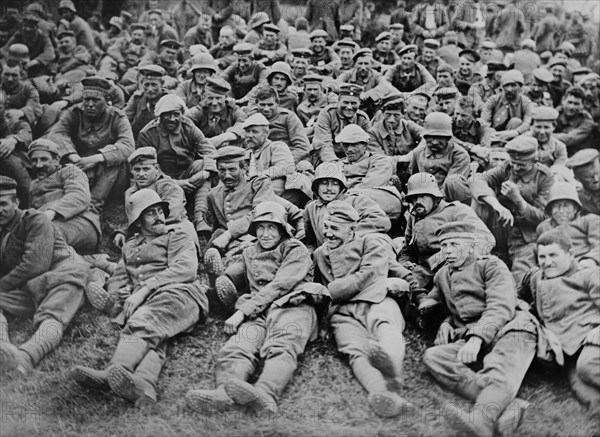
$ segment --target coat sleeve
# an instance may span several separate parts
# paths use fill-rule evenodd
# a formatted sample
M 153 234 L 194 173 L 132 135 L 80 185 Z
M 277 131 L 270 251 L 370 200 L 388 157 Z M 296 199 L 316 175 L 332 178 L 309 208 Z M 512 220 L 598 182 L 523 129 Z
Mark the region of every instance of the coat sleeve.
M 386 186 L 388 185 L 393 172 L 391 161 L 387 156 L 378 154 L 370 156 L 371 162 L 367 174 L 361 183 L 357 184 L 354 188 L 360 189 L 367 188 L 374 188 Z
M 456 147 L 453 152 L 453 156 L 452 165 L 449 169 L 446 177 L 446 181 L 449 178 L 459 176 L 464 176 L 466 179 L 469 175 L 470 169 L 470 159 L 469 155 L 465 150 L 460 147 Z
M 214 154 L 217 151 L 212 143 L 208 142 L 201 130 L 192 124 L 191 143 L 193 144 L 196 151 L 196 155 L 201 158 L 204 158 Z
M 307 136 L 306 131 L 297 115 L 292 113 L 289 117 L 286 117 L 287 127 L 291 144 L 290 145 L 290 149 L 295 163 L 307 159 L 311 150 L 311 146 Z
M 26 99 L 26 103 L 24 107 L 20 108 L 23 112 L 28 121 L 31 126 L 35 126 L 37 122 L 43 111 L 40 103 L 40 99 L 39 94 L 36 88 L 32 85 L 26 84 L 23 91 L 25 95 Z
M 91 197 L 88 178 L 84 172 L 78 168 L 72 165 L 67 165 L 59 171 L 64 190 L 64 194 L 61 198 L 46 204 L 39 210 L 53 210 L 63 218 L 67 220 L 72 218 L 87 210 L 91 202 Z
M 35 59 L 43 66 L 46 66 L 54 60 L 55 56 L 55 51 L 51 41 L 48 35 L 43 33 L 41 34 L 43 50 Z
M 286 176 L 294 172 L 295 166 L 292 154 L 288 146 L 282 142 L 276 142 L 272 143 L 272 152 L 270 166 L 267 170 L 259 171 L 259 174 L 266 174 L 271 180 Z
M 120 112 L 113 121 L 113 125 L 112 127 L 113 133 L 116 137 L 114 144 L 110 144 L 98 150 L 104 157 L 108 167 L 120 165 L 126 161 L 130 154 L 134 151 L 135 145 L 131 126 L 124 113 Z
M 334 161 L 338 159 L 334 152 L 333 143 L 333 136 L 330 125 L 331 119 L 330 111 L 326 110 L 322 110 L 318 115 L 313 138 L 313 149 L 317 152 L 321 162 L 327 162 Z
M 600 263 L 600 216 L 593 214 L 588 214 L 583 217 L 585 227 L 583 230 L 587 235 L 587 242 L 590 248 L 589 252 L 581 257 L 584 259 L 588 258 Z
M 310 253 L 313 253 L 316 249 L 318 245 L 313 223 L 310 219 L 310 215 L 309 215 L 307 206 L 303 211 L 305 234 L 303 241 Z
M 541 176 L 541 178 L 536 195 L 532 202 L 526 202 L 526 206 L 525 210 L 522 214 L 515 216 L 515 223 L 531 223 L 536 225 L 545 219 L 545 207 L 547 203 L 551 186 L 554 184 L 554 178 L 552 174 L 548 173 Z
M 254 178 L 250 182 L 252 185 L 252 189 L 254 196 L 252 200 L 252 204 L 253 208 L 264 201 L 271 201 L 275 199 L 275 196 L 271 182 L 269 178 L 264 176 L 259 176 Z M 247 233 L 251 219 L 251 212 L 244 216 L 227 222 L 227 228 L 234 239 L 239 237 Z M 209 196 L 210 201 L 211 196 Z M 211 202 L 209 202 L 210 207 Z
M 67 141 L 60 141 L 61 149 L 61 156 L 65 157 L 67 155 L 78 154 L 71 139 L 75 134 L 77 130 L 79 122 L 79 117 L 74 108 L 62 112 L 58 121 L 50 130 L 50 137 L 55 135 L 63 138 Z
M 367 196 L 362 195 L 349 195 L 346 199 L 354 208 L 358 213 L 360 218 L 358 223 L 357 232 L 362 235 L 379 232 L 380 233 L 387 233 L 391 227 L 391 222 L 389 218 L 377 203 Z

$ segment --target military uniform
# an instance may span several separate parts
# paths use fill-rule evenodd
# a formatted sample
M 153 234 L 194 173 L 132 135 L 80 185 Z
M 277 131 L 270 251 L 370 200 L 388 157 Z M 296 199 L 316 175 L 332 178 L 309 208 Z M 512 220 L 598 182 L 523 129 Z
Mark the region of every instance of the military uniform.
M 492 97 L 497 94 L 497 90 L 491 87 L 487 79 L 484 79 L 471 85 L 467 94 L 467 96 L 474 104 L 475 110 L 480 111 L 485 103 Z
M 110 46 L 107 49 L 107 55 L 111 57 L 117 64 L 124 63 L 130 68 L 137 65 L 147 52 L 147 48 L 145 44 L 136 45 L 132 43 L 131 39 L 128 37 L 120 37 Z M 122 74 L 125 73 L 123 70 Z
M 212 138 L 226 132 L 232 132 L 240 139 L 244 137 L 244 132 L 242 125 L 246 118 L 246 115 L 242 109 L 230 101 L 227 101 L 223 110 L 221 113 L 214 115 L 209 111 L 207 107 L 201 104 L 188 111 L 187 115 L 192 121 L 204 134 L 208 138 Z
M 422 127 L 409 120 L 401 119 L 399 125 L 394 131 L 390 131 L 386 125 L 385 120 L 380 120 L 374 123 L 372 127 L 368 132 L 370 136 L 369 147 L 370 152 L 383 154 L 397 161 L 398 157 L 408 154 L 415 149 L 422 139 Z
M 3 157 L 0 161 L 0 171 L 2 175 L 7 176 L 13 179 L 17 182 L 17 194 L 20 201 L 20 205 L 24 208 L 28 207 L 29 203 L 29 189 L 31 182 L 31 178 L 28 171 L 30 163 L 27 153 L 28 147 L 32 140 L 32 132 L 31 127 L 25 119 L 7 120 L 6 113 L 4 117 L 0 118 L 0 140 L 15 139 L 17 143 L 14 150 L 7 156 Z
M 29 58 L 38 62 L 41 67 L 38 71 L 43 74 L 45 73 L 44 68 L 50 64 L 55 59 L 55 52 L 54 47 L 48 34 L 43 33 L 40 29 L 36 29 L 33 38 L 26 38 L 21 31 L 15 33 L 4 46 L 2 51 L 5 56 L 8 54 L 8 48 L 14 44 L 23 44 L 27 46 L 29 50 Z
M 456 87 L 460 92 L 463 96 L 467 96 L 470 88 L 476 83 L 478 83 L 482 80 L 481 75 L 477 74 L 478 73 L 473 73 L 469 76 L 463 75 L 460 71 L 456 71 L 454 77 L 454 83 Z
M 194 79 L 192 78 L 179 83 L 175 92 L 175 94 L 182 98 L 186 104 L 188 108 L 192 109 L 199 105 L 203 102 L 206 90 L 206 86 L 200 86 L 196 83 Z
M 454 141 L 467 151 L 469 152 L 473 146 L 491 147 L 491 142 L 493 131 L 489 126 L 477 119 L 476 119 L 467 127 L 461 128 L 453 124 L 453 128 Z
M 396 51 L 392 49 L 387 53 L 381 52 L 377 49 L 373 49 L 373 58 L 375 62 L 381 65 L 390 66 L 394 65 L 400 61 L 400 59 Z
M 210 48 L 209 52 L 213 57 L 221 70 L 225 70 L 227 68 L 236 61 L 236 58 L 233 49 L 234 45 L 223 46 L 220 42 Z
M 569 155 L 572 155 L 578 151 L 585 148 L 598 148 L 598 139 L 594 136 L 595 128 L 595 124 L 592 117 L 587 111 L 583 110 L 576 116 L 571 119 L 567 119 L 562 109 L 559 109 L 560 114 L 556 123 L 556 127 L 553 136 L 565 144 Z
M 149 101 L 145 91 L 136 91 L 128 101 L 124 111 L 131 125 L 133 135 L 135 139 L 137 139 L 142 129 L 155 118 L 154 111 L 154 107 L 157 101 L 168 92 L 162 90 L 154 101 Z
M 177 61 L 167 62 L 162 58 L 158 52 L 152 51 L 147 51 L 144 55 L 140 60 L 138 66 L 141 67 L 147 65 L 159 65 L 165 69 L 167 75 L 173 79 L 177 79 L 179 74 L 179 70 L 181 66 Z
M 583 149 L 578 152 L 569 158 L 566 165 L 574 170 L 576 178 L 581 182 L 586 180 L 597 181 L 600 176 L 600 163 L 598 159 L 599 153 L 596 149 Z M 600 215 L 600 191 L 593 188 L 586 187 L 587 182 L 578 193 L 582 206 L 582 215 L 589 214 L 593 214 Z
M 480 117 L 484 122 L 488 123 L 497 131 L 508 130 L 509 121 L 515 119 L 519 119 L 522 123 L 514 129 L 520 134 L 525 133 L 530 127 L 532 119 L 532 115 L 533 105 L 529 98 L 523 95 L 519 96 L 517 102 L 513 104 L 507 101 L 503 93 L 492 96 L 483 104 Z
M 319 99 L 315 102 L 311 102 L 305 98 L 302 102 L 300 102 L 296 110 L 296 113 L 305 127 L 307 127 L 310 122 L 314 123 L 322 109 L 328 105 L 328 99 L 326 95 L 322 93 Z
M 248 95 L 252 89 L 260 83 L 266 83 L 267 79 L 267 68 L 261 63 L 255 61 L 249 70 L 243 73 L 238 68 L 237 62 L 233 62 L 222 74 L 222 77 L 231 84 L 233 96 L 238 100 L 242 99 Z
M 6 110 L 11 109 L 18 109 L 23 111 L 28 123 L 32 126 L 35 126 L 42 113 L 42 107 L 40 103 L 40 97 L 38 91 L 30 82 L 24 81 L 20 81 L 18 85 L 13 89 L 10 90 L 3 87 L 2 88 L 6 96 L 5 106 Z
M 537 226 L 536 231 L 538 236 L 547 231 L 554 229 L 559 229 L 571 238 L 573 254 L 578 261 L 582 259 L 588 258 L 595 261 L 596 263 L 600 263 L 600 216 L 593 214 L 586 214 L 588 215 L 579 216 L 567 224 L 559 225 L 551 218 L 546 219 Z
M 361 86 L 366 97 L 370 98 L 374 100 L 379 100 L 386 96 L 390 93 L 391 89 L 389 84 L 381 73 L 371 70 L 371 71 L 366 79 L 360 78 L 357 73 L 357 69 L 354 69 L 340 74 L 336 80 L 340 83 L 348 83 Z
M 434 77 L 429 73 L 425 67 L 420 64 L 416 63 L 415 64 L 411 71 L 405 71 L 400 64 L 397 65 L 389 69 L 385 74 L 385 79 L 395 88 L 406 96 L 411 94 L 420 93 L 431 94 L 435 88 L 436 84 Z
M 270 132 L 268 139 L 274 142 L 282 142 L 288 146 L 296 164 L 297 163 L 307 158 L 311 150 L 311 146 L 304 128 L 300 120 L 296 114 L 290 110 L 282 108 L 278 108 L 277 112 L 269 121 Z
M 565 165 L 567 161 L 567 148 L 565 144 L 552 135 L 549 140 L 549 141 L 543 144 L 539 144 L 539 162 L 549 167 L 553 165 Z
M 92 56 L 86 48 L 78 44 L 71 53 L 65 53 L 58 49 L 55 62 L 49 68 L 56 73 L 55 78 L 55 82 L 62 81 L 69 83 L 77 83 L 87 76 L 88 76 L 88 72 L 92 71 L 91 66 Z

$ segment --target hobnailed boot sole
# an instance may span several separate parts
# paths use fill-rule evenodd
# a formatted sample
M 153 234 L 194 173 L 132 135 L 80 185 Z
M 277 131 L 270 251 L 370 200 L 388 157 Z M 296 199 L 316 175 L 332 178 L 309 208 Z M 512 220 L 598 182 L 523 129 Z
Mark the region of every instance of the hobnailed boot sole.
M 224 267 L 221 255 L 216 248 L 209 248 L 206 252 L 204 257 L 204 261 L 206 272 L 211 275 L 215 276 L 219 276 L 223 273 Z
M 95 282 L 88 283 L 84 289 L 86 297 L 92 306 L 96 309 L 102 312 L 108 312 L 109 295 L 107 291 L 102 287 Z
M 186 403 L 189 408 L 197 412 L 222 412 L 227 411 L 235 407 L 234 401 L 228 396 L 224 390 L 222 394 L 219 390 L 190 390 L 185 394 Z
M 156 403 L 156 399 L 149 395 L 141 388 L 137 385 L 134 379 L 134 375 L 127 370 L 123 366 L 117 365 L 109 367 L 108 374 L 108 382 L 111 390 L 117 395 L 130 401 L 135 402 L 136 406 L 141 406 L 150 405 Z
M 379 393 L 373 393 L 369 395 L 368 400 L 369 405 L 378 416 L 385 417 L 394 417 L 398 416 L 404 412 L 408 412 L 408 410 L 413 408 L 413 404 L 396 394 L 391 392 L 383 392 Z
M 19 359 L 19 354 L 24 354 L 25 352 L 20 351 L 17 347 L 10 343 L 0 343 L 0 374 L 7 374 L 16 371 L 22 375 L 27 376 L 32 372 L 33 368 L 32 366 L 24 361 L 26 359 Z
M 505 409 L 496 422 L 496 429 L 499 435 L 503 437 L 515 435 L 516 431 L 521 424 L 525 416 L 527 411 L 532 405 L 528 402 L 519 398 L 515 398 Z
M 394 364 L 388 353 L 387 353 L 377 344 L 370 344 L 367 353 L 367 357 L 371 365 L 375 368 L 380 371 L 386 381 L 387 388 L 391 391 L 399 392 L 401 388 L 401 384 L 397 379 L 399 375 L 397 375 Z
M 268 399 L 268 395 L 264 394 L 264 395 L 255 387 L 244 381 L 234 380 L 225 384 L 225 390 L 227 394 L 235 403 L 250 407 L 256 412 L 267 411 L 272 414 L 276 414 L 278 410 L 276 402 L 272 399 Z
M 81 386 L 86 388 L 104 390 L 109 390 L 108 376 L 106 371 L 100 371 L 90 368 L 82 366 L 74 366 L 72 374 L 74 380 Z
M 235 286 L 229 278 L 225 276 L 219 276 L 215 282 L 215 287 L 217 295 L 219 299 L 224 306 L 229 309 L 233 309 L 238 298 L 238 294 Z
M 485 433 L 480 429 L 475 426 L 474 421 L 470 420 L 472 415 L 459 408 L 455 409 L 450 407 L 446 420 L 451 424 L 454 429 L 460 431 L 461 435 L 472 437 L 492 437 L 494 433 L 494 428 Z

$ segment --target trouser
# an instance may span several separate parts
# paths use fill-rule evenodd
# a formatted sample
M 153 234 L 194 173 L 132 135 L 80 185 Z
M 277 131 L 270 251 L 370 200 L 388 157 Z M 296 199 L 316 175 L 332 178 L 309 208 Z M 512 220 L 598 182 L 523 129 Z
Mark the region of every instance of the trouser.
M 453 343 L 431 347 L 425 351 L 423 358 L 425 365 L 434 378 L 442 385 L 472 401 L 479 401 L 480 395 L 485 392 L 486 396 L 486 402 L 496 404 L 500 414 L 516 396 L 525 375 L 536 353 L 536 335 L 530 332 L 518 331 L 509 331 L 496 340 L 494 344 L 486 348 L 481 370 L 476 372 L 467 365 L 457 359 L 458 352 L 465 344 L 466 340 L 459 340 Z M 493 388 L 493 396 L 489 396 L 489 388 Z
M 105 164 L 100 164 L 85 172 L 89 179 L 92 205 L 92 206 L 99 215 L 107 199 L 114 188 L 121 196 L 124 192 L 127 179 L 127 169 L 125 164 L 118 165 L 109 167 Z
M 537 262 L 535 254 L 535 242 L 528 243 L 521 238 L 515 239 L 510 234 L 508 244 L 508 255 L 511 262 L 511 271 L 515 280 L 516 284 L 521 284 L 523 278 L 529 271 L 537 266 Z
M 26 157 L 18 157 L 15 153 L 11 153 L 10 155 L 4 158 L 0 159 L 0 174 L 14 179 L 17 183 L 17 196 L 20 202 L 20 209 L 27 209 L 29 204 L 29 190 L 31 182 L 31 178 L 28 171 L 29 161 Z
M 596 411 L 600 410 L 600 346 L 589 344 L 583 346 L 579 352 L 573 356 L 565 356 L 565 362 L 571 388 L 580 402 L 588 408 Z
M 235 379 L 246 381 L 255 373 L 260 358 L 264 358 L 264 368 L 254 387 L 260 388 L 275 400 L 279 399 L 285 387 L 291 379 L 297 367 L 298 356 L 303 352 L 308 342 L 316 337 L 317 331 L 317 316 L 313 307 L 306 304 L 301 304 L 297 306 L 275 307 L 253 320 L 249 320 L 241 324 L 236 334 L 230 338 L 219 352 L 216 368 L 216 386 L 224 385 L 228 380 Z
M 207 197 L 211 187 L 210 180 L 202 180 L 197 182 L 198 185 L 196 190 L 191 194 L 187 195 L 188 204 L 193 205 L 192 221 L 195 227 L 197 232 L 205 231 L 209 232 L 213 229 L 206 223 L 205 219 L 207 212 Z M 204 160 L 200 159 L 201 160 L 195 160 L 181 176 L 177 179 L 187 179 L 204 170 Z
M 356 377 L 364 388 L 370 393 L 387 391 L 387 385 L 382 373 L 370 364 L 367 357 L 367 351 L 370 341 L 375 341 L 391 358 L 395 368 L 396 375 L 402 375 L 402 367 L 405 351 L 405 343 L 403 338 L 404 320 L 397 303 L 391 297 L 386 297 L 381 303 L 359 302 L 353 302 L 341 305 L 331 317 L 330 323 L 336 342 L 338 350 L 349 356 L 349 362 Z
M 458 201 L 466 204 L 470 204 L 471 200 L 471 193 L 468 180 L 463 176 L 451 175 L 446 177 L 443 186 L 443 190 L 444 198 L 447 202 Z
M 90 221 L 81 216 L 77 216 L 67 220 L 62 220 L 58 219 L 53 221 L 54 225 L 62 234 L 66 242 L 79 253 L 95 253 L 100 240 L 100 236 L 97 230 Z

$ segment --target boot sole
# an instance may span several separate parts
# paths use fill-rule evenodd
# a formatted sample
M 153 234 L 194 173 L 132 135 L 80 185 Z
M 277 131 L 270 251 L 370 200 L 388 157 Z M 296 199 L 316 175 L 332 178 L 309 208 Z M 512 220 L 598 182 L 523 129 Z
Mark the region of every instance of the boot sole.
M 396 378 L 400 375 L 397 375 L 393 362 L 388 354 L 378 345 L 371 344 L 369 348 L 367 355 L 370 364 L 375 368 L 380 371 L 386 381 L 388 390 L 393 391 L 398 391 L 402 388 Z
M 111 389 L 110 388 L 107 380 L 104 380 L 93 375 L 86 371 L 84 368 L 78 366 L 73 369 L 72 375 L 75 381 L 81 386 L 87 388 L 105 390 Z
M 119 396 L 131 401 L 136 401 L 141 395 L 141 394 L 135 384 L 132 374 L 121 366 L 112 366 L 108 371 L 108 381 L 110 389 Z
M 95 283 L 91 282 L 86 285 L 84 290 L 87 298 L 91 305 L 96 309 L 102 312 L 106 312 L 106 307 L 109 299 L 109 295 L 104 289 L 104 288 Z
M 368 400 L 369 405 L 378 416 L 385 417 L 395 417 L 401 415 L 407 409 L 413 406 L 411 403 L 399 397 L 399 399 L 395 400 L 388 396 L 382 393 L 376 393 L 369 395 Z
M 194 411 L 201 413 L 204 412 L 223 412 L 234 408 L 235 404 L 233 400 L 226 401 L 224 400 L 218 399 L 214 396 L 199 390 L 192 390 L 187 393 L 185 397 L 187 406 Z
M 260 394 L 255 387 L 248 383 L 243 381 L 235 380 L 225 384 L 225 390 L 228 396 L 237 404 L 246 406 L 252 409 L 255 413 L 259 413 L 263 411 L 267 411 L 272 414 L 276 414 L 278 409 L 275 401 L 273 400 L 269 401 L 264 399 Z
M 215 276 L 219 276 L 224 272 L 224 267 L 221 256 L 217 249 L 213 248 L 209 248 L 206 252 L 204 258 L 204 262 L 207 273 Z
M 469 421 L 462 416 L 465 412 L 459 409 L 450 408 L 448 414 L 446 415 L 446 419 L 450 424 L 453 428 L 459 431 L 461 436 L 476 437 L 480 437 L 480 433 L 476 429 L 472 427 Z
M 237 300 L 238 296 L 237 291 L 234 285 L 229 278 L 220 276 L 216 279 L 215 286 L 216 292 L 219 299 L 223 305 L 230 309 L 233 309 Z

